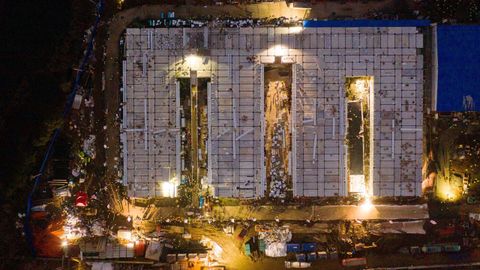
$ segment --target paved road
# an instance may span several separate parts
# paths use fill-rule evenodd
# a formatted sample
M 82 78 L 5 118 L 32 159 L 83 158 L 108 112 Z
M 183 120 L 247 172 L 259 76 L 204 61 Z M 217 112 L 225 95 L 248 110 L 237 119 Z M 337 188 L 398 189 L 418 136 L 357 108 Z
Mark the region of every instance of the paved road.
M 376 205 L 369 211 L 364 210 L 360 207 L 353 205 L 315 206 L 302 207 L 290 206 L 273 206 L 269 205 L 257 206 L 214 206 L 209 216 L 220 221 L 227 221 L 233 218 L 239 220 L 249 220 L 254 218 L 260 221 L 271 221 L 277 218 L 284 221 L 303 221 L 308 219 L 314 221 L 357 220 L 423 220 L 429 218 L 428 208 L 425 203 L 424 205 L 403 205 L 399 206 L 393 205 Z M 174 217 L 183 218 L 186 216 L 186 210 L 174 207 L 150 207 L 148 211 L 144 208 L 131 205 L 127 206 L 125 201 L 124 212 L 125 215 L 137 216 L 155 220 L 163 220 Z
M 256 218 L 258 220 L 273 220 L 277 218 L 281 220 L 313 220 L 324 221 L 347 220 L 353 220 L 357 219 L 364 220 L 394 220 L 409 219 L 413 220 L 420 219 L 428 219 L 429 217 L 427 205 L 405 205 L 401 206 L 385 205 L 378 205 L 367 211 L 355 205 L 338 205 L 334 206 L 313 206 L 302 208 L 295 207 L 265 206 L 254 207 L 250 206 L 236 206 L 214 207 L 212 216 L 219 220 L 227 220 L 231 218 L 244 219 Z

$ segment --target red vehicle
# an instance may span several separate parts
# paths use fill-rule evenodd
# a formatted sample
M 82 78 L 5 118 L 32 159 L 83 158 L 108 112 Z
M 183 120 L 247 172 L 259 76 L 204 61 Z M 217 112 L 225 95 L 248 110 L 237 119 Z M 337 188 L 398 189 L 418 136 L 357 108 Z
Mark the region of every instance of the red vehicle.
M 442 238 L 450 237 L 454 235 L 456 230 L 455 226 L 446 226 L 448 227 L 439 228 L 437 231 L 438 236 Z

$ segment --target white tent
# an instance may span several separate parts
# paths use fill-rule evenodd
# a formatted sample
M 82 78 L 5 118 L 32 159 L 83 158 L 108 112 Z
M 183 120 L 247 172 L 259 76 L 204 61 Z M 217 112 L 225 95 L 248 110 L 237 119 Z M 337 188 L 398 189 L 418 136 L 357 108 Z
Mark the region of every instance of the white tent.
M 286 244 L 287 243 L 281 242 L 274 242 L 266 245 L 265 255 L 269 257 L 284 257 L 287 255 Z

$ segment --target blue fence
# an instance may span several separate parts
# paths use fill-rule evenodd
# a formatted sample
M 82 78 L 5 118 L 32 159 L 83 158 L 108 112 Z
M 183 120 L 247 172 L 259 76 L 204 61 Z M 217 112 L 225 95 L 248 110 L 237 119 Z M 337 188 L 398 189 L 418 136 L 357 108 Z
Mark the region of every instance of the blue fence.
M 26 210 L 26 214 L 24 228 L 25 235 L 30 249 L 33 256 L 37 255 L 33 242 L 33 236 L 30 222 L 31 216 L 31 211 L 33 198 L 47 166 L 48 161 L 53 151 L 54 146 L 60 133 L 61 128 L 57 128 L 53 132 L 43 159 L 38 173 L 34 180 L 34 184 L 28 198 Z M 67 118 L 71 111 L 72 107 L 79 85 L 81 79 L 84 73 L 84 70 L 90 59 L 93 49 L 93 44 L 99 22 L 104 10 L 104 0 L 99 0 L 96 7 L 97 13 L 95 21 L 93 25 L 92 31 L 88 41 L 86 50 L 77 73 L 69 95 L 68 95 L 63 114 L 63 118 Z

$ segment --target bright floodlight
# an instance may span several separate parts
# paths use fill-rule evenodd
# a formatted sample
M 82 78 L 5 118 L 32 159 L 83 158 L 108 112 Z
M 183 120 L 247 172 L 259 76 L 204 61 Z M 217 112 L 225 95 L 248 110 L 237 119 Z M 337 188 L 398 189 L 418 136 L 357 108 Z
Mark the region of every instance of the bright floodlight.
M 63 240 L 61 243 L 61 246 L 66 247 L 68 245 L 68 241 L 67 240 Z
M 288 55 L 288 48 L 282 45 L 275 45 L 273 48 L 273 52 L 274 56 L 284 56 Z
M 303 31 L 303 27 L 299 26 L 295 26 L 293 27 L 289 27 L 289 33 L 295 34 L 299 33 Z
M 459 199 L 459 193 L 454 189 L 456 188 L 449 183 L 444 181 L 442 181 L 437 184 L 437 193 L 439 197 L 440 198 L 444 201 L 455 201 Z
M 356 88 L 359 93 L 363 93 L 366 92 L 367 88 L 366 84 L 366 80 L 361 79 L 357 79 L 355 82 L 355 84 Z
M 171 198 L 175 197 L 175 187 L 174 183 L 166 181 L 163 181 L 161 185 L 161 193 L 163 197 L 171 197 Z
M 350 175 L 350 192 L 354 193 L 358 193 L 365 196 L 366 192 L 365 175 L 352 175 L 354 174 Z
M 191 54 L 186 57 L 186 59 L 187 63 L 189 67 L 189 68 L 194 70 L 198 69 L 201 63 L 201 57 L 198 56 L 193 54 Z
M 132 234 L 131 230 L 123 229 L 119 229 L 117 232 L 117 237 L 119 240 L 126 241 L 131 241 L 132 239 Z
M 360 206 L 362 210 L 363 211 L 367 212 L 372 210 L 373 209 L 373 205 L 370 198 L 368 197 L 366 197 L 364 201 Z

